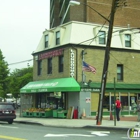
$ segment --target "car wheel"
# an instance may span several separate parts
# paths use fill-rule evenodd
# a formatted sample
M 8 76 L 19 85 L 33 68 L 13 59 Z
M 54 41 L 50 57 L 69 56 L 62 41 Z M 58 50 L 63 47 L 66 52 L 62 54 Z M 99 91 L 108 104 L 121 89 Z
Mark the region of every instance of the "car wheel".
M 8 123 L 11 124 L 13 123 L 13 120 L 9 120 Z

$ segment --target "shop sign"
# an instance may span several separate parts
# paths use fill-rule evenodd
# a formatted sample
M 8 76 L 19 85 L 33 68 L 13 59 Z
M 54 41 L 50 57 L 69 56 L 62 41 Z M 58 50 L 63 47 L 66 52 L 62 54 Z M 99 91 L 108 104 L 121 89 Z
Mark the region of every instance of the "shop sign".
M 33 93 L 37 92 L 37 91 L 33 89 L 33 90 L 30 91 Z
M 81 89 L 81 91 L 92 92 L 100 92 L 100 89 Z
M 43 87 L 41 86 L 48 87 L 53 87 L 59 84 L 57 83 L 59 82 L 55 82 L 53 83 L 42 83 L 32 84 L 34 85 L 30 84 L 32 85 L 27 85 L 28 88 L 31 88 L 36 87 L 34 88 L 39 87 Z
M 47 92 L 47 89 L 32 89 L 31 91 L 32 93 L 41 92 Z
M 71 48 L 70 61 L 70 76 L 73 77 L 74 77 L 74 71 L 75 73 L 74 69 L 75 69 L 74 65 L 75 67 L 74 62 L 74 52 Z
M 38 89 L 38 92 L 46 92 L 48 90 L 46 89 Z
M 46 52 L 39 54 L 38 59 L 39 57 L 39 61 L 40 60 L 53 57 L 63 55 L 63 50 L 65 49 L 57 49 L 59 50 L 49 51 L 51 52 Z

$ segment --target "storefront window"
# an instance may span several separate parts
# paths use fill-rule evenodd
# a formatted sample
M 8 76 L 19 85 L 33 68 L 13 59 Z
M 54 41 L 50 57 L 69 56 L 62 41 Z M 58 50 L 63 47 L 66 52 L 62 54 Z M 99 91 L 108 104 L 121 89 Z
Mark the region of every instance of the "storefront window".
M 38 64 L 37 71 L 38 75 L 41 75 L 42 69 L 42 60 L 38 60 Z
M 52 74 L 52 58 L 48 58 L 48 64 L 47 68 L 48 70 L 48 74 Z
M 120 96 L 120 100 L 122 104 L 122 110 L 130 110 L 128 109 L 133 110 L 133 104 L 136 103 L 137 97 L 135 95 L 131 96 L 131 94 L 129 99 L 128 96 Z M 106 110 L 108 110 L 109 112 L 110 108 L 110 100 L 108 95 L 104 97 L 103 105 L 103 109 Z M 111 96 L 111 109 L 114 109 L 112 108 L 114 105 L 115 101 L 114 100 L 114 96 Z M 130 99 L 130 101 L 127 100 Z M 130 108 L 129 106 L 130 104 Z
M 66 98 L 66 94 L 65 93 L 61 93 L 60 96 L 56 96 L 56 94 L 54 93 L 47 93 L 45 94 L 37 94 L 36 97 L 36 106 L 34 107 L 41 108 L 49 108 L 56 109 L 61 108 L 65 109 L 66 107 L 66 100 L 65 102 Z
M 63 72 L 64 62 L 64 56 L 62 55 L 60 56 L 59 57 L 59 72 Z

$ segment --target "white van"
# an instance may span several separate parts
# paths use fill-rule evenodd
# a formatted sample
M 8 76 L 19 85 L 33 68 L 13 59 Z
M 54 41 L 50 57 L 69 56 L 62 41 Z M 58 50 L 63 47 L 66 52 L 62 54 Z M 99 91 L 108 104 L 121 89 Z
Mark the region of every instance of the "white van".
M 7 95 L 5 99 L 5 102 L 12 103 L 13 103 L 13 104 L 16 110 L 18 107 L 18 106 L 16 102 L 16 100 L 11 93 L 7 93 L 9 94 L 5 94 Z
M 11 93 L 10 93 L 6 94 L 6 96 L 5 101 L 8 102 L 13 102 L 13 104 L 16 100 Z

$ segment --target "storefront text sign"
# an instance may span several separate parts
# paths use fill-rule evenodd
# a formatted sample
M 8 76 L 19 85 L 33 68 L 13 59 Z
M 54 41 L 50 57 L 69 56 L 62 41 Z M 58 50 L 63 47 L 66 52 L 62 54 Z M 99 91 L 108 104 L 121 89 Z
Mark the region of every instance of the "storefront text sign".
M 39 57 L 39 61 L 40 60 L 53 57 L 63 55 L 63 49 L 57 49 L 59 50 L 49 51 L 51 52 L 46 52 L 39 54 L 38 59 Z
M 81 89 L 81 91 L 90 92 L 100 92 L 100 89 Z
M 70 76 L 73 77 L 74 77 L 75 73 L 74 75 L 75 70 L 74 72 L 75 67 L 73 66 L 75 66 L 74 61 L 74 52 L 71 48 L 70 59 Z

